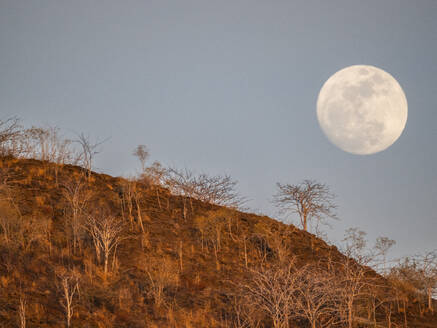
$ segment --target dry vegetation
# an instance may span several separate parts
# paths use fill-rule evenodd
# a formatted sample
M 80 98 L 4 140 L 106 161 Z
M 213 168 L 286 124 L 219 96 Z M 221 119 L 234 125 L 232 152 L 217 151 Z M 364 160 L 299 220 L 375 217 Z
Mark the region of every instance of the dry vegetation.
M 433 296 L 437 280 L 435 253 L 429 253 L 420 258 L 406 259 L 390 270 L 386 269 L 386 254 L 393 242 L 383 238 L 378 241 L 375 253 L 365 255 L 363 233 L 352 228 L 346 236 L 344 254 L 308 232 L 272 219 L 237 211 L 243 200 L 235 191 L 235 182 L 228 176 L 196 175 L 189 171 L 169 170 L 156 163 L 147 168 L 148 149 L 141 145 L 133 152 L 141 161 L 142 171 L 139 177 L 130 179 L 116 178 L 92 172 L 92 161 L 99 143 L 92 143 L 80 134 L 78 151 L 73 149 L 74 141 L 62 140 L 57 129 L 33 129 L 32 133 L 20 127 L 17 119 L 0 122 L 0 311 L 0 327 L 214 327 L 233 328 L 272 327 L 276 328 L 311 327 L 437 327 Z M 319 213 L 317 207 L 301 202 L 303 229 L 311 218 L 320 219 L 322 214 L 332 217 L 333 205 Z M 287 192 L 298 200 L 299 190 L 289 185 L 280 185 L 283 197 Z M 384 276 L 378 275 L 372 268 L 377 257 L 383 258 Z M 326 186 L 316 184 L 317 200 L 325 199 Z M 307 180 L 304 185 L 306 192 L 313 182 Z

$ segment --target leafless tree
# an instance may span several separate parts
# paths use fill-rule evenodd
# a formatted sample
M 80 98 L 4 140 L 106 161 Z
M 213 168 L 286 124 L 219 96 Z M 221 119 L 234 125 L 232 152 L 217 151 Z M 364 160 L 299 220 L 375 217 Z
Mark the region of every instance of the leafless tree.
M 186 169 L 185 170 L 167 169 L 166 171 L 166 175 L 164 179 L 164 184 L 173 194 L 182 196 L 182 206 L 183 204 L 182 213 L 183 217 L 186 218 L 188 209 L 187 208 L 187 198 L 194 197 L 195 192 L 194 187 L 193 181 L 194 177 L 192 172 Z M 191 199 L 189 199 L 191 205 L 192 204 Z
M 355 320 L 355 314 L 356 304 L 360 301 L 369 297 L 369 290 L 381 288 L 381 281 L 376 279 L 372 269 L 369 266 L 374 259 L 375 255 L 367 247 L 366 233 L 358 228 L 350 228 L 345 231 L 345 236 L 343 240 L 344 246 L 340 248 L 345 255 L 335 266 L 341 269 L 337 274 L 339 283 L 338 294 L 341 297 L 344 308 L 345 316 L 345 320 L 349 328 L 353 327 Z
M 226 224 L 226 217 L 224 212 L 219 210 L 219 211 L 210 212 L 207 216 L 200 216 L 195 218 L 195 223 L 201 234 L 201 239 L 202 251 L 205 243 L 207 247 L 211 246 L 214 252 L 215 257 L 216 261 L 216 269 L 219 270 L 221 269 L 219 258 L 219 253 L 221 249 L 222 236 L 223 230 Z
M 365 297 L 368 289 L 373 283 L 369 277 L 370 268 L 357 264 L 357 262 L 351 258 L 345 257 L 342 261 L 336 264 L 341 268 L 337 273 L 336 272 L 338 285 L 337 294 L 340 299 L 344 309 L 344 318 L 349 328 L 353 327 L 355 320 L 355 311 L 357 302 Z
M 386 264 L 387 254 L 390 249 L 396 244 L 396 241 L 391 239 L 387 237 L 378 237 L 376 241 L 375 247 L 374 247 L 376 251 L 376 255 L 382 257 L 382 271 L 385 275 L 386 271 Z
M 367 242 L 366 237 L 367 233 L 363 231 L 358 228 L 354 227 L 355 228 L 348 228 L 345 232 L 343 242 L 345 244 L 339 247 L 348 258 L 352 258 L 362 265 L 368 265 L 372 260 L 374 255 L 368 252 L 367 248 Z
M 88 178 L 90 180 L 93 161 L 95 156 L 100 153 L 99 148 L 104 142 L 109 139 L 102 140 L 104 141 L 91 142 L 90 137 L 85 135 L 86 134 L 80 133 L 75 141 L 80 145 L 81 149 L 81 159 L 82 165 L 87 171 Z
M 19 322 L 20 328 L 25 328 L 26 326 L 26 299 L 22 296 L 20 296 L 18 311 L 19 313 Z
M 280 209 L 282 212 L 289 213 L 297 213 L 299 216 L 302 229 L 307 231 L 309 220 L 317 220 L 322 222 L 326 218 L 336 218 L 336 214 L 334 212 L 336 206 L 333 202 L 334 196 L 330 191 L 328 186 L 311 180 L 304 180 L 303 182 L 297 185 L 283 184 L 277 183 L 278 191 L 274 196 L 273 201 Z
M 138 224 L 143 234 L 145 230 L 144 227 L 143 217 L 141 207 L 141 202 L 144 197 L 141 189 L 137 181 L 133 179 L 128 179 L 123 182 L 122 187 L 122 198 L 123 210 L 127 210 L 127 215 L 130 221 L 131 229 L 133 228 L 134 216 L 134 208 L 136 211 Z
M 171 259 L 166 257 L 158 259 L 148 257 L 144 264 L 144 270 L 147 275 L 148 280 L 149 284 L 149 288 L 146 294 L 153 299 L 155 306 L 159 307 L 165 304 L 166 300 L 165 289 L 169 287 L 173 287 L 179 285 L 179 271 L 176 266 Z
M 146 162 L 149 157 L 149 152 L 146 146 L 144 145 L 139 145 L 134 149 L 133 154 L 133 155 L 137 157 L 139 160 L 141 164 L 141 172 L 144 173 L 146 169 Z
M 423 279 L 425 292 L 427 296 L 427 306 L 430 311 L 434 312 L 433 305 L 433 296 L 435 296 L 437 292 L 437 251 L 432 251 L 426 253 L 420 257 L 420 273 Z
M 133 184 L 135 183 L 132 179 L 127 179 L 127 180 L 123 182 L 121 186 L 122 208 L 122 212 L 124 217 L 127 216 L 129 220 L 131 229 L 133 229 L 134 213 L 134 190 Z
M 92 237 L 96 253 L 97 261 L 101 263 L 103 255 L 104 273 L 105 282 L 107 276 L 109 259 L 111 252 L 115 258 L 116 254 L 116 250 L 119 245 L 126 237 L 123 233 L 125 229 L 123 220 L 119 218 L 101 213 L 92 215 L 88 215 L 86 220 L 85 227 Z
M 291 248 L 292 246 L 291 240 L 294 227 L 279 225 L 274 226 L 263 226 L 259 227 L 260 233 L 263 238 L 267 242 L 269 247 L 272 249 L 276 256 L 276 261 L 281 265 L 287 264 L 292 254 Z
M 331 327 L 340 322 L 339 309 L 339 299 L 337 293 L 337 282 L 335 276 L 321 267 L 314 265 L 307 265 L 296 271 L 296 292 L 293 298 L 293 308 L 296 317 L 308 320 L 312 328 L 316 328 Z
M 82 177 L 65 180 L 62 184 L 62 193 L 64 197 L 67 202 L 66 210 L 69 218 L 69 222 L 71 226 L 73 238 L 73 252 L 80 248 L 80 235 L 86 208 L 89 201 L 91 197 L 91 192 Z
M 16 117 L 12 117 L 0 120 L 0 155 L 11 155 L 16 156 L 13 145 L 15 139 L 21 132 L 20 120 Z
M 59 165 L 63 165 L 67 163 L 71 163 L 73 160 L 73 152 L 71 148 L 72 141 L 68 139 L 63 138 L 60 133 L 60 129 L 56 127 L 33 127 L 23 131 L 24 140 L 23 141 L 27 145 L 22 149 L 26 149 L 27 156 L 33 158 L 38 159 L 42 161 L 55 163 Z
M 157 161 L 154 161 L 150 167 L 146 167 L 143 174 L 149 183 L 160 186 L 165 185 L 165 179 L 167 175 L 167 168 L 163 167 L 161 163 Z
M 389 272 L 386 276 L 390 285 L 390 287 L 394 292 L 397 305 L 397 313 L 403 313 L 404 323 L 404 327 L 408 327 L 407 309 L 410 300 L 410 296 L 416 294 L 417 290 L 415 285 L 416 277 L 413 270 L 410 271 L 409 265 L 405 266 L 401 262 L 399 265 L 392 267 Z M 411 276 L 408 272 L 408 271 L 413 272 Z M 413 281 L 410 280 L 412 277 Z M 406 269 L 407 272 L 404 271 Z
M 269 268 L 262 266 L 257 269 L 252 269 L 250 281 L 244 285 L 243 290 L 247 296 L 247 300 L 251 302 L 250 306 L 254 307 L 266 314 L 272 321 L 274 328 L 289 328 L 290 320 L 293 314 L 293 300 L 297 287 L 297 277 L 293 259 L 290 259 L 290 263 L 286 266 L 273 266 Z
M 251 302 L 247 295 L 234 294 L 229 297 L 229 302 L 231 302 L 234 316 L 230 328 L 259 328 L 261 319 L 258 309 L 250 304 Z
M 0 199 L 0 230 L 2 233 L 5 244 L 9 244 L 11 242 L 16 242 L 17 237 L 21 230 L 21 225 L 22 221 L 20 217 L 21 213 L 13 206 L 10 201 L 9 202 L 7 197 L 6 199 Z
M 229 175 L 220 176 L 222 175 L 210 176 L 203 174 L 196 175 L 191 170 L 179 170 L 171 168 L 167 170 L 165 181 L 165 185 L 170 189 L 172 193 L 183 196 L 193 198 L 212 204 L 229 207 L 236 208 L 240 207 L 245 201 L 235 190 L 237 183 Z
M 65 312 L 66 323 L 66 327 L 69 328 L 71 325 L 71 319 L 74 313 L 75 304 L 75 296 L 79 291 L 79 278 L 77 272 L 71 271 L 60 270 L 56 274 L 58 281 L 58 288 L 60 289 L 62 297 L 61 298 L 60 303 L 63 308 Z
M 162 209 L 161 199 L 160 194 L 160 187 L 165 185 L 165 178 L 167 175 L 167 169 L 162 166 L 158 161 L 154 161 L 150 167 L 145 168 L 141 177 L 155 192 L 159 208 Z
M 234 190 L 238 182 L 234 180 L 228 175 L 223 175 L 209 176 L 205 174 L 200 174 L 193 180 L 194 188 L 194 197 L 202 201 L 212 204 L 235 208 L 239 208 L 244 203 L 244 199 Z
M 434 311 L 433 304 L 433 296 L 436 296 L 437 292 L 437 251 L 431 251 L 424 254 L 413 257 L 409 257 L 402 259 L 398 265 L 391 269 L 390 273 L 392 278 L 394 277 L 403 282 L 408 286 L 409 286 L 410 292 L 414 293 L 417 298 L 424 298 L 428 310 L 432 312 Z

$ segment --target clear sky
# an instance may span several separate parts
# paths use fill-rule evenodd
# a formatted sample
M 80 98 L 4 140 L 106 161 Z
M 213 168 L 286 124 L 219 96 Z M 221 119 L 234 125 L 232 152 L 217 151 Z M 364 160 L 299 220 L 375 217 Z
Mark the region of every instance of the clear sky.
M 48 124 L 58 126 L 67 133 L 84 132 L 95 138 L 112 137 L 104 146 L 95 163 L 99 170 L 115 175 L 128 175 L 140 166 L 131 154 L 137 144 L 146 144 L 151 150 L 152 158 L 165 164 L 212 174 L 227 173 L 238 179 L 241 193 L 251 199 L 250 207 L 271 215 L 276 214 L 270 202 L 276 182 L 297 183 L 307 178 L 327 183 L 337 195 L 339 220 L 328 233 L 333 240 L 341 239 L 345 227 L 359 227 L 368 232 L 371 241 L 381 234 L 397 240 L 393 255 L 405 255 L 437 248 L 437 0 L 302 1 L 212 0 L 75 1 L 57 0 L 22 1 L 0 0 L 0 118 L 18 115 L 27 124 Z M 316 99 L 321 86 L 335 71 L 353 64 L 368 64 L 384 69 L 398 80 L 408 98 L 409 112 L 405 130 L 396 143 L 385 151 L 374 155 L 359 156 L 346 153 L 332 145 L 322 133 L 316 117 Z

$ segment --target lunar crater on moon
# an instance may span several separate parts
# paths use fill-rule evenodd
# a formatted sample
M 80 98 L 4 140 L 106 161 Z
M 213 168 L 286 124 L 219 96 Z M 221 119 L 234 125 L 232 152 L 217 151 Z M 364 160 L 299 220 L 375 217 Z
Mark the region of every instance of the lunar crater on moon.
M 398 82 L 388 73 L 378 68 L 366 65 L 354 65 L 338 71 L 327 80 L 320 91 L 317 103 L 317 115 L 320 126 L 330 141 L 343 150 L 351 153 L 364 155 L 379 152 L 389 147 L 399 138 L 405 126 L 407 119 L 407 101 L 404 93 Z

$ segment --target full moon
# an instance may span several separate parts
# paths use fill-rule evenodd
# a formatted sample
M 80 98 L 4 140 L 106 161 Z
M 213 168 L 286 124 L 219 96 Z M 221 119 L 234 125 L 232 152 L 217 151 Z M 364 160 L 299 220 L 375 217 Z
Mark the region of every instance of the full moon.
M 407 99 L 400 85 L 390 74 L 379 68 L 367 65 L 354 65 L 338 71 L 325 82 L 320 91 L 317 102 L 317 115 L 319 123 L 324 133 L 332 143 L 344 151 L 354 154 L 364 155 L 373 154 L 385 150 L 399 138 L 406 124 L 408 112 Z

